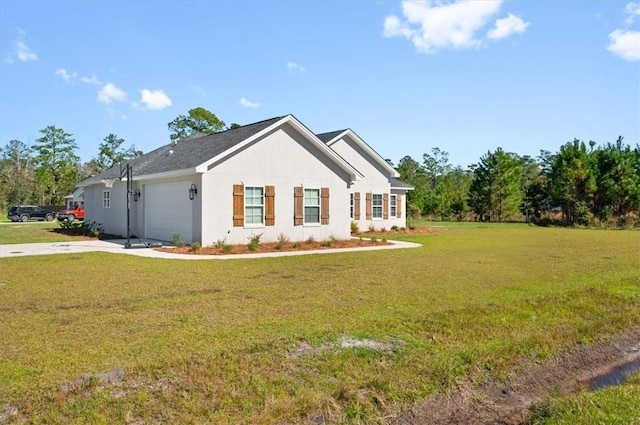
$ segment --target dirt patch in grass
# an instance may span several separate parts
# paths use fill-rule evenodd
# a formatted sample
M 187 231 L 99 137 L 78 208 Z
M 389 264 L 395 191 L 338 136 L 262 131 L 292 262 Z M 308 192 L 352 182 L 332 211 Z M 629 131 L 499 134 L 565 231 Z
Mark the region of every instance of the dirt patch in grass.
M 492 381 L 476 385 L 463 384 L 453 389 L 447 394 L 438 393 L 416 404 L 392 423 L 397 424 L 499 424 L 512 425 L 529 423 L 532 409 L 543 407 L 546 399 L 551 395 L 566 395 L 589 387 L 590 381 L 609 372 L 619 366 L 640 358 L 640 325 L 612 340 L 605 340 L 593 345 L 578 345 L 575 349 L 567 351 L 541 364 L 528 360 L 522 361 L 509 378 L 503 382 Z
M 261 243 L 253 250 L 250 249 L 248 244 L 232 245 L 226 250 L 221 247 L 215 245 L 207 246 L 194 250 L 188 245 L 181 247 L 167 247 L 155 248 L 159 251 L 173 253 L 197 255 L 226 255 L 296 251 L 322 250 L 331 249 L 358 248 L 389 245 L 391 243 L 381 238 L 372 239 L 362 238 L 363 239 L 356 238 L 347 240 L 317 241 L 270 243 Z

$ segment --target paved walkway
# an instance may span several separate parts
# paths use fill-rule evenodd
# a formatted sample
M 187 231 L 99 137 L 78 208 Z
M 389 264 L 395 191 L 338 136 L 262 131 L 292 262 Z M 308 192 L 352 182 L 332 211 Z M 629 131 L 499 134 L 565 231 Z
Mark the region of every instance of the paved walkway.
M 94 240 L 22 244 L 6 244 L 0 245 L 0 258 L 40 255 L 63 254 L 94 252 L 108 252 L 116 254 L 124 254 L 155 258 L 190 260 L 215 260 L 261 258 L 303 255 L 324 254 L 378 250 L 410 248 L 420 247 L 421 245 L 416 243 L 400 241 L 388 241 L 390 244 L 377 246 L 350 248 L 343 248 L 306 251 L 290 251 L 263 253 L 216 255 L 197 255 L 168 253 L 155 250 L 151 248 L 138 248 L 126 249 L 124 246 L 126 239 L 116 240 Z

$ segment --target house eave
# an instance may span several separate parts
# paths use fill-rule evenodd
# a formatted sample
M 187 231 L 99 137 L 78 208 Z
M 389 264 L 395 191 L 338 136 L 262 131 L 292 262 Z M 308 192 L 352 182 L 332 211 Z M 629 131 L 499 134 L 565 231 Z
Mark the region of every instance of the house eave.
M 376 162 L 389 172 L 390 177 L 398 178 L 401 175 L 393 167 L 351 129 L 347 129 L 339 134 L 327 143 L 325 144 L 329 147 L 334 144 L 338 141 L 346 136 L 348 136 L 353 140 Z
M 292 126 L 302 134 L 306 139 L 312 143 L 338 166 L 349 175 L 352 182 L 365 178 L 361 173 L 356 170 L 324 143 L 318 139 L 316 135 L 307 128 L 292 115 L 287 115 L 270 126 L 255 134 L 238 144 L 195 167 L 195 172 L 200 173 L 204 173 L 208 171 L 210 165 L 220 161 L 230 156 L 243 149 L 248 145 L 272 132 L 283 125 L 288 124 Z

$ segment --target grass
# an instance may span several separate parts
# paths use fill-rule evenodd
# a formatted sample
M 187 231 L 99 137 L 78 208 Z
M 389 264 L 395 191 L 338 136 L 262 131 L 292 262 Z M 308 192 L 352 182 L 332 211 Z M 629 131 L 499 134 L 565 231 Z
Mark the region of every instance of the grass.
M 320 416 L 331 423 L 380 422 L 435 391 L 445 391 L 460 382 L 504 377 L 522 356 L 543 360 L 565 348 L 598 340 L 603 335 L 614 334 L 639 323 L 640 277 L 638 270 L 638 231 L 623 231 L 538 228 L 521 225 L 454 225 L 426 235 L 403 235 L 397 237 L 425 244 L 417 249 L 226 261 L 190 261 L 150 259 L 104 253 L 25 257 L 1 259 L 0 311 L 0 414 L 12 406 L 19 411 L 16 423 L 78 423 L 301 423 Z M 124 382 L 107 387 L 94 380 L 67 391 L 59 383 L 72 382 L 86 373 L 96 375 L 118 367 L 127 371 Z M 339 347 L 343 337 L 375 341 L 391 348 Z
M 55 220 L 50 222 L 34 221 L 24 223 L 20 222 L 14 222 L 4 221 L 0 222 L 0 245 L 5 244 L 28 243 L 53 242 L 75 240 L 79 238 L 54 232 L 56 229 L 60 229 L 60 224 Z
M 534 410 L 535 416 L 531 421 L 531 425 L 581 425 L 604 424 L 627 424 L 634 425 L 640 423 L 640 372 L 631 377 L 622 385 L 599 390 L 595 392 L 584 392 L 568 397 L 550 398 L 544 407 Z

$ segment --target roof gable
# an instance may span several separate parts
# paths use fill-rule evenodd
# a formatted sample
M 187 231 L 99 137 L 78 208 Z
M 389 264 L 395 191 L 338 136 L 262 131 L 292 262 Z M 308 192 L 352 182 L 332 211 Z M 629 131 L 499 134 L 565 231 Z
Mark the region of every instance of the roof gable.
M 317 146 L 321 152 L 351 176 L 352 180 L 361 179 L 362 175 L 326 145 L 319 140 L 316 136 L 292 115 L 277 117 L 217 133 L 205 135 L 197 134 L 169 143 L 142 156 L 128 161 L 133 166 L 133 179 L 150 178 L 159 175 L 166 176 L 170 175 L 191 174 L 206 172 L 210 164 L 235 153 L 265 135 L 286 124 L 291 125 L 305 137 Z M 101 183 L 103 179 L 112 179 L 120 177 L 120 166 L 118 165 L 106 171 L 81 182 L 79 186 L 85 186 Z
M 347 129 L 341 130 L 319 134 L 316 136 L 330 147 L 342 139 L 348 138 L 358 145 L 370 158 L 384 169 L 388 171 L 390 177 L 399 177 L 399 173 L 383 158 L 351 129 Z

